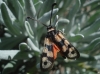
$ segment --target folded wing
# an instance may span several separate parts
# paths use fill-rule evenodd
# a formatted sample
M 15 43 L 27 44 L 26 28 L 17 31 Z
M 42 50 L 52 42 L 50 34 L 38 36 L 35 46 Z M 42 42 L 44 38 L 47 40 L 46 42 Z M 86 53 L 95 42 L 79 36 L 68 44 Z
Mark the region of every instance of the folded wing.
M 40 66 L 42 70 L 48 70 L 52 68 L 53 67 L 54 59 L 56 59 L 57 55 L 57 53 L 55 49 L 56 49 L 56 47 L 49 38 L 45 38 L 44 43 L 44 47 L 41 57 L 41 61 Z
M 65 38 L 61 32 L 59 30 L 57 34 L 55 34 L 55 38 L 56 44 L 59 48 L 60 50 L 60 54 L 61 52 L 62 56 L 66 58 L 66 57 L 70 59 L 75 59 L 79 57 L 80 57 L 80 55 L 77 49 L 71 44 L 66 40 L 68 39 L 65 39 Z

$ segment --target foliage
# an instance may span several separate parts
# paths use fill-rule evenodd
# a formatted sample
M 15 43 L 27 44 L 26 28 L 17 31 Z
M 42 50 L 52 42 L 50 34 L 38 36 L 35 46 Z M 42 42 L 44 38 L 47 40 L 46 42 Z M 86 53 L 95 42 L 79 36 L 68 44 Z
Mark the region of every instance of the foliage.
M 46 28 L 40 23 L 36 21 L 32 20 L 28 20 L 28 21 L 25 20 L 27 16 L 29 16 L 33 17 L 39 21 L 46 24 L 49 24 L 51 5 L 56 1 L 52 0 L 0 0 L 0 60 L 0 74 L 44 74 L 91 74 L 95 74 L 100 73 L 99 69 L 100 69 L 99 63 L 100 55 L 100 8 L 100 0 L 57 0 L 57 5 L 54 10 L 53 12 L 52 25 L 63 32 L 66 38 L 79 50 L 80 54 L 81 55 L 79 59 L 75 60 L 64 59 L 58 54 L 57 60 L 55 60 L 55 65 L 53 69 L 53 70 L 45 72 L 41 71 L 39 67 L 41 50 L 42 50 L 43 46 L 43 40 L 45 36 L 46 32 Z

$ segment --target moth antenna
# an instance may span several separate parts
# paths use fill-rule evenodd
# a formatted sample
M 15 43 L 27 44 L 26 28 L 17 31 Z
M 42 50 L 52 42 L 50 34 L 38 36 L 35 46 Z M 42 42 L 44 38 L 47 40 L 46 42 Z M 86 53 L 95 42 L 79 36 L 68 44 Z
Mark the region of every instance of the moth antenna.
M 26 20 L 27 21 L 29 19 L 35 20 L 36 21 L 47 27 L 49 27 L 47 25 L 31 17 L 27 17 Z
M 50 23 L 51 26 L 51 20 L 53 12 L 53 9 L 56 4 L 57 6 L 57 3 L 53 3 L 52 6 L 51 12 Z

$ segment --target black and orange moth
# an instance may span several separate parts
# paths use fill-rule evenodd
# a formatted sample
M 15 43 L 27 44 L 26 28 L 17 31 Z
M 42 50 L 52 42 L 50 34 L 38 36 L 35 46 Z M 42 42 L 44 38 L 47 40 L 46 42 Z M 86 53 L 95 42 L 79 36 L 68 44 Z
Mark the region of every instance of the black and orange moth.
M 54 62 L 54 61 L 57 57 L 57 53 L 60 52 L 63 58 L 67 58 L 66 57 L 69 59 L 75 59 L 80 57 L 80 55 L 77 49 L 64 37 L 63 33 L 58 30 L 57 30 L 52 26 L 51 25 L 51 21 L 54 4 L 55 6 L 56 4 L 55 2 L 52 6 L 51 16 L 50 21 L 50 25 L 48 26 L 44 24 L 43 25 L 47 27 L 47 33 L 45 37 L 44 43 L 44 47 L 43 51 L 41 55 L 41 59 L 40 64 L 41 70 L 45 70 L 46 71 L 50 69 L 52 69 Z M 31 19 L 36 20 L 34 18 L 28 17 L 27 18 L 27 19 Z

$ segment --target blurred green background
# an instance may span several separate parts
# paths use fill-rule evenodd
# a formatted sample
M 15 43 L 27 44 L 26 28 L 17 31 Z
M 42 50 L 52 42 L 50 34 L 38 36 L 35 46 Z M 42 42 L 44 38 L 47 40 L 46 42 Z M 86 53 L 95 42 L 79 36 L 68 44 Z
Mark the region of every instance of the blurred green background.
M 100 0 L 0 0 L 0 74 L 100 74 Z M 55 7 L 53 12 L 52 25 L 56 27 L 57 30 L 61 30 L 64 34 L 64 35 L 68 40 L 71 43 L 75 46 L 80 53 L 80 57 L 76 60 L 63 59 L 59 53 L 57 59 L 55 60 L 53 69 L 49 71 L 45 72 L 41 71 L 39 66 L 40 62 L 40 56 L 43 46 L 43 42 L 45 35 L 47 31 L 45 26 L 44 26 L 40 23 L 36 21 L 31 20 L 25 21 L 26 17 L 29 16 L 34 18 L 45 24 L 49 25 L 49 23 L 51 7 L 54 2 L 58 3 Z

